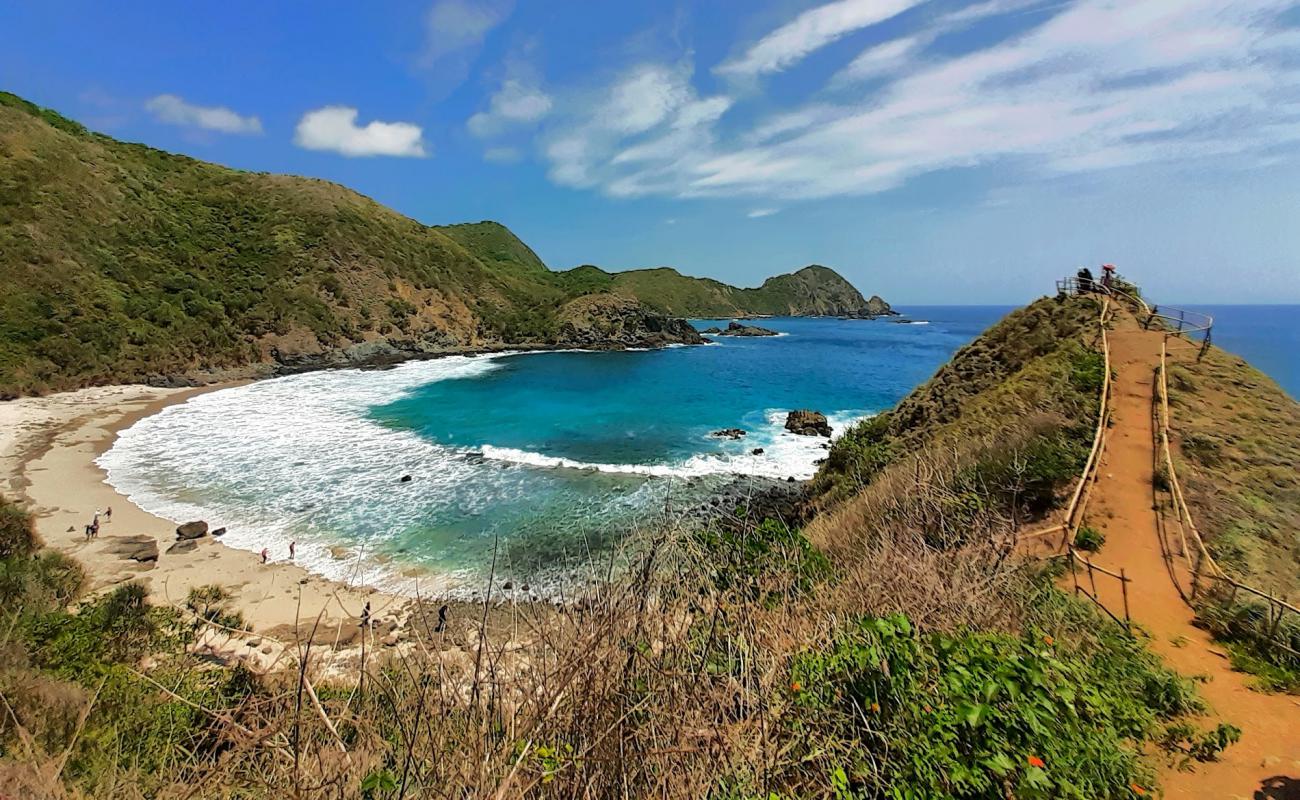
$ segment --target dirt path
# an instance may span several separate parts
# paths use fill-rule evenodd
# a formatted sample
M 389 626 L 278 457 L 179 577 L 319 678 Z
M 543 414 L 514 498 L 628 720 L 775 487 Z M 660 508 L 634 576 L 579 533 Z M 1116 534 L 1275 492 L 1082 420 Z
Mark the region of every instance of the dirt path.
M 1179 567 L 1165 557 L 1153 505 L 1153 421 L 1151 413 L 1154 368 L 1159 362 L 1162 334 L 1142 330 L 1132 317 L 1121 311 L 1109 338 L 1116 375 L 1113 399 L 1114 419 L 1087 514 L 1088 523 L 1104 532 L 1107 540 L 1093 562 L 1117 571 L 1122 567 L 1130 577 L 1129 602 L 1132 617 L 1153 635 L 1152 648 L 1180 673 L 1208 677 L 1200 691 L 1218 717 L 1243 729 L 1241 741 L 1227 750 L 1219 762 L 1197 765 L 1194 772 L 1164 771 L 1161 782 L 1169 798 L 1300 798 L 1300 697 L 1259 693 L 1248 688 L 1249 676 L 1232 670 L 1225 654 L 1204 631 L 1192 626 L 1192 614 L 1174 582 Z M 1109 609 L 1122 614 L 1122 599 L 1117 580 L 1097 575 L 1097 590 Z

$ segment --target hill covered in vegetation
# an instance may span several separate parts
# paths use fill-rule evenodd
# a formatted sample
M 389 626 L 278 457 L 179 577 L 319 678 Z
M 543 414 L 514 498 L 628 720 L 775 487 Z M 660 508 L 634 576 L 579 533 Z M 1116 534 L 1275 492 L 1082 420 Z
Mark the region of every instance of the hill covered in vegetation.
M 795 272 L 768 278 L 759 288 L 739 288 L 711 279 L 685 276 L 670 268 L 646 269 L 612 273 L 588 265 L 557 274 L 563 284 L 576 289 L 607 291 L 635 297 L 652 308 L 670 315 L 699 318 L 759 315 L 788 316 L 834 316 L 869 317 L 896 314 L 885 301 L 876 295 L 866 300 L 860 292 L 834 270 L 818 265 L 810 265 Z
M 644 281 L 638 272 L 589 280 L 590 269 L 555 274 L 511 231 L 494 222 L 426 227 L 344 187 L 320 180 L 231 169 L 104 136 L 9 93 L 0 93 L 0 397 L 114 382 L 165 382 L 337 365 L 372 363 L 494 347 L 577 345 L 565 333 L 581 329 L 584 347 L 695 341 L 686 329 L 668 324 L 661 316 L 706 310 L 678 301 L 678 282 Z M 757 290 L 738 290 L 702 280 L 729 300 L 706 307 L 718 313 L 844 313 L 862 297 L 832 271 L 822 268 L 773 279 Z M 628 340 L 601 342 L 591 331 L 616 330 Z

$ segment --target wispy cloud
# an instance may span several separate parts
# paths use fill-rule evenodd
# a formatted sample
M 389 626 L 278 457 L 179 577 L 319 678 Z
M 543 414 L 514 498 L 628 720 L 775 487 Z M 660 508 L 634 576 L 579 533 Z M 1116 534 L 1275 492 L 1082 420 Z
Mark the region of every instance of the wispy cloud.
M 1177 3 L 1115 3 L 1110 0 L 1074 0 L 1046 5 L 1025 0 L 988 0 L 934 17 L 868 49 L 843 67 L 819 100 L 720 125 L 733 100 L 724 96 L 704 97 L 694 88 L 690 64 L 642 65 L 621 74 L 595 108 L 557 118 L 544 148 L 552 179 L 565 185 L 595 187 L 611 195 L 737 196 L 808 198 L 885 191 L 929 172 L 1009 161 L 1031 174 L 1054 175 L 1164 162 L 1190 164 L 1236 157 L 1245 162 L 1300 142 L 1300 60 L 1295 59 L 1294 34 L 1275 21 L 1296 0 L 1181 0 Z M 897 0 L 854 4 L 845 0 L 805 12 L 720 69 L 753 75 L 788 68 L 813 49 L 911 5 Z M 1043 11 L 1029 30 L 972 52 L 946 56 L 924 48 L 939 35 L 995 16 L 1029 8 Z M 871 77 L 878 83 L 869 93 L 847 91 L 846 83 Z
M 197 105 L 185 101 L 182 97 L 172 94 L 162 94 L 151 98 L 144 106 L 158 121 L 173 125 L 232 134 L 262 134 L 262 124 L 257 116 L 244 116 L 226 107 Z
M 305 149 L 334 152 L 347 156 L 380 156 L 423 157 L 427 156 L 421 127 L 412 123 L 372 121 L 364 126 L 357 125 L 358 109 L 344 106 L 329 106 L 305 113 L 297 125 L 294 142 Z
M 467 122 L 467 128 L 475 137 L 486 138 L 495 136 L 513 127 L 535 123 L 547 115 L 552 109 L 552 98 L 531 80 L 526 78 L 507 78 L 492 96 L 487 110 L 472 115 Z
M 430 6 L 425 18 L 426 41 L 422 56 L 422 65 L 429 66 L 446 57 L 479 50 L 489 32 L 505 21 L 513 11 L 513 0 L 437 0 Z
M 573 104 L 577 110 L 560 119 L 548 134 L 543 153 L 551 163 L 550 176 L 557 183 L 580 188 L 600 186 L 615 196 L 632 196 L 672 190 L 656 176 L 656 168 L 683 163 L 693 152 L 708 151 L 714 146 L 712 127 L 732 104 L 727 96 L 700 97 L 691 84 L 692 66 L 688 61 L 674 64 L 642 63 L 624 71 L 592 100 Z M 671 169 L 662 176 L 673 181 Z
M 733 75 L 750 76 L 782 71 L 797 63 L 811 53 L 854 32 L 889 19 L 919 4 L 924 0 L 839 0 L 809 10 L 768 34 L 751 46 L 739 57 L 724 63 L 717 68 L 718 73 Z
M 758 208 L 748 212 L 747 217 L 753 219 L 771 216 L 778 213 L 780 209 L 770 208 Z

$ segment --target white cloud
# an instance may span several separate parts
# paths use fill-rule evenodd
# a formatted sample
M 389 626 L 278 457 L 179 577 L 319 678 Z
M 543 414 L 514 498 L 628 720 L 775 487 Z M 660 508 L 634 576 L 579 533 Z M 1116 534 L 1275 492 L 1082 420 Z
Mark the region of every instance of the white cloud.
M 514 126 L 535 123 L 551 112 L 552 102 L 550 96 L 529 81 L 509 77 L 492 96 L 488 110 L 471 115 L 466 126 L 473 135 L 483 138 L 495 136 Z
M 435 0 L 426 15 L 426 43 L 422 58 L 423 65 L 428 66 L 447 56 L 477 50 L 483 43 L 489 32 L 505 21 L 513 10 L 513 3 L 508 0 Z
M 594 95 L 569 104 L 570 113 L 555 121 L 545 140 L 543 154 L 550 163 L 549 177 L 556 183 L 577 188 L 601 187 L 613 196 L 638 196 L 655 193 L 672 193 L 672 183 L 698 153 L 711 151 L 716 144 L 712 128 L 731 107 L 733 101 L 725 96 L 700 97 L 691 83 L 692 65 L 685 62 L 675 64 L 643 63 L 626 70 Z
M 834 81 L 842 83 L 860 81 L 896 72 L 908 64 L 908 59 L 922 44 L 920 37 L 906 37 L 881 43 L 862 52 L 835 77 Z
M 746 217 L 753 219 L 771 216 L 778 213 L 780 209 L 768 208 L 759 208 L 749 211 Z
M 241 134 L 261 134 L 263 129 L 259 118 L 255 116 L 243 116 L 228 108 L 201 106 L 189 103 L 179 96 L 171 94 L 163 94 L 154 97 L 145 104 L 145 108 L 159 121 L 170 124 L 226 133 Z
M 305 113 L 296 127 L 295 143 L 306 149 L 336 152 L 348 156 L 377 156 L 425 157 L 426 153 L 421 127 L 411 123 L 373 121 L 363 126 L 357 126 L 358 109 L 342 106 L 329 106 Z
M 661 123 L 692 96 L 693 92 L 689 84 L 689 77 L 682 69 L 656 64 L 645 64 L 631 71 L 611 88 L 608 99 L 602 111 L 601 122 L 610 129 L 629 134 L 641 133 Z
M 740 57 L 719 66 L 718 73 L 751 76 L 783 71 L 811 53 L 849 34 L 887 20 L 919 4 L 924 0 L 838 0 L 804 12 L 788 23 L 776 29 L 753 45 Z
M 1111 0 L 1073 0 L 1044 7 L 1033 28 L 979 50 L 951 56 L 922 49 L 938 35 L 977 20 L 1034 6 L 1025 0 L 991 0 L 937 17 L 867 51 L 830 82 L 835 91 L 810 104 L 781 107 L 753 118 L 737 120 L 728 112 L 725 126 L 706 113 L 687 113 L 712 100 L 726 113 L 731 100 L 700 98 L 685 67 L 648 67 L 627 76 L 595 116 L 559 123 L 545 150 L 554 180 L 565 185 L 595 187 L 610 195 L 747 196 L 786 199 L 883 192 L 925 173 L 1004 162 L 1015 164 L 1018 175 L 1046 176 L 1161 163 L 1188 167 L 1214 161 L 1219 168 L 1285 155 L 1295 160 L 1300 139 L 1300 61 L 1288 44 L 1295 36 L 1274 20 L 1296 0 L 1181 0 L 1177 3 L 1116 3 Z M 841 18 L 838 24 L 805 25 L 801 46 L 751 48 L 750 66 L 777 68 L 849 23 Z M 843 82 L 853 75 L 884 80 L 867 94 Z M 617 99 L 633 94 L 646 98 L 635 114 Z

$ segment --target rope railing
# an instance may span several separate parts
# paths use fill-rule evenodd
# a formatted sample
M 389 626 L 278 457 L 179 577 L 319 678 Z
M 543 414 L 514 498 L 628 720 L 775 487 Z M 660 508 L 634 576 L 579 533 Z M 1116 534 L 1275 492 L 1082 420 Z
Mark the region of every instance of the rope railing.
M 1285 600 L 1233 578 L 1227 574 L 1212 556 L 1193 518 L 1175 467 L 1170 440 L 1171 415 L 1168 382 L 1168 349 L 1166 341 L 1162 346 L 1157 380 L 1153 382 L 1158 413 L 1159 456 L 1166 474 L 1168 491 L 1178 527 L 1181 547 L 1180 553 L 1191 575 L 1190 603 L 1195 603 L 1200 590 L 1201 576 L 1233 586 L 1233 596 L 1239 589 L 1269 602 L 1269 636 L 1274 645 L 1296 656 L 1300 656 L 1294 649 L 1274 639 L 1283 616 L 1287 611 L 1300 616 L 1300 609 Z M 1187 542 L 1189 532 L 1198 557 L 1193 562 Z
M 1103 378 L 1098 399 L 1098 415 L 1092 445 L 1070 499 L 1063 512 L 1060 524 L 1019 536 L 1022 542 L 1058 532 L 1063 532 L 1062 542 L 1053 557 L 1069 558 L 1075 595 L 1087 598 L 1118 624 L 1131 632 L 1131 621 L 1128 602 L 1128 584 L 1132 581 L 1122 569 L 1116 573 L 1094 563 L 1075 548 L 1074 543 L 1082 524 L 1093 487 L 1096 483 L 1110 419 L 1112 394 L 1112 372 L 1111 353 L 1107 331 L 1113 312 L 1110 292 L 1101 292 L 1102 307 L 1097 321 L 1103 359 Z M 1097 574 L 1111 577 L 1119 581 L 1123 603 L 1123 619 L 1114 613 L 1101 601 L 1097 588 Z M 1069 278 L 1057 282 L 1058 288 L 1075 285 L 1076 279 Z M 1086 583 L 1080 580 L 1080 573 L 1086 576 Z

